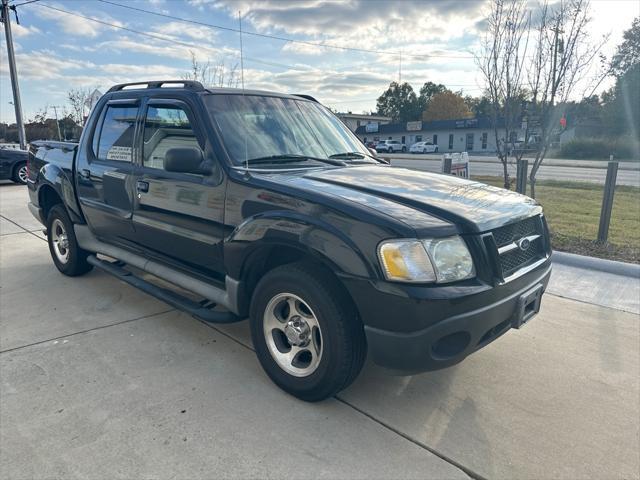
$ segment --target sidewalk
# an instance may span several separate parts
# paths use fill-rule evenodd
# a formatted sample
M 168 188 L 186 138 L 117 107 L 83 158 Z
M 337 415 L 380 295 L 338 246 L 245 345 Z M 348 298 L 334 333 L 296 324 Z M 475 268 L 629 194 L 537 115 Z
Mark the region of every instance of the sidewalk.
M 553 271 L 547 292 L 561 297 L 632 313 L 640 314 L 640 277 L 636 276 L 640 266 L 598 259 L 571 254 L 563 254 L 556 251 L 553 258 Z M 596 263 L 605 264 L 605 268 L 592 265 Z M 613 267 L 605 271 L 607 263 Z

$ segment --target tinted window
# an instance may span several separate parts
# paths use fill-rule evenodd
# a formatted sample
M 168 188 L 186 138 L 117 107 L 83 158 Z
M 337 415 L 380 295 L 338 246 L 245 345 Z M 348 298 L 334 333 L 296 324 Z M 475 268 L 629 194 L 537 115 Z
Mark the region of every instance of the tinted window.
M 134 131 L 137 112 L 137 107 L 127 106 L 108 106 L 104 118 L 97 146 L 96 155 L 99 159 L 116 161 L 131 162 Z
M 193 148 L 200 149 L 200 147 L 185 110 L 175 106 L 149 106 L 145 119 L 144 130 L 143 163 L 145 167 L 164 169 L 164 162 L 167 151 L 172 148 Z

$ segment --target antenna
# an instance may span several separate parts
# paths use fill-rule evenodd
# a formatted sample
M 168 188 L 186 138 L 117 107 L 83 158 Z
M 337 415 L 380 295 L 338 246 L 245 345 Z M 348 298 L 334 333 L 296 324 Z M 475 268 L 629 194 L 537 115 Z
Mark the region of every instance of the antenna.
M 242 22 L 241 11 L 238 11 L 239 26 L 240 48 L 241 70 L 241 83 L 243 91 L 243 95 L 244 93 L 244 76 L 243 55 L 243 48 L 242 27 Z
M 244 100 L 245 94 L 244 74 L 243 55 L 243 49 L 242 26 L 242 19 L 241 12 L 239 9 L 238 13 L 239 27 L 240 53 L 241 65 L 241 79 L 242 95 Z M 249 170 L 248 163 L 248 152 L 247 137 L 245 133 L 244 143 L 245 145 L 245 160 L 244 164 L 247 175 Z

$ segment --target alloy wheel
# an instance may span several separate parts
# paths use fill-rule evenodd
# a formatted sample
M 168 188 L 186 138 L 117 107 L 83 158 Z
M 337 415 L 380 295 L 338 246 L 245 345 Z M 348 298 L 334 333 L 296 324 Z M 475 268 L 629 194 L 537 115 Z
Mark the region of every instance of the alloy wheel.
M 321 328 L 316 315 L 303 299 L 293 293 L 280 293 L 270 300 L 265 310 L 263 320 L 263 329 L 266 342 L 269 352 L 280 368 L 292 375 L 298 377 L 307 377 L 316 371 L 322 357 L 323 343 Z
M 66 264 L 69 260 L 70 253 L 69 246 L 69 239 L 64 224 L 59 218 L 55 218 L 51 226 L 51 239 L 54 252 L 57 258 L 62 264 Z
M 28 170 L 26 165 L 22 165 L 18 170 L 17 175 L 19 180 L 23 183 L 27 183 L 28 175 Z

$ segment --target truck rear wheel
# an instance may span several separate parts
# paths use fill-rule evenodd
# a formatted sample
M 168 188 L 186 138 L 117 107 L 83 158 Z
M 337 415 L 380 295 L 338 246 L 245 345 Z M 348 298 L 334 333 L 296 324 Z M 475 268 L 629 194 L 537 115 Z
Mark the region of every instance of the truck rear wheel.
M 87 262 L 87 257 L 89 253 L 79 247 L 75 235 L 72 222 L 64 206 L 60 204 L 53 206 L 49 214 L 47 220 L 47 237 L 49 248 L 54 264 L 60 272 L 68 276 L 78 276 L 88 272 L 92 269 L 92 265 Z
M 252 300 L 250 316 L 252 339 L 259 360 L 266 373 L 283 390 L 305 401 L 318 401 L 328 398 L 351 384 L 361 370 L 366 354 L 366 345 L 363 327 L 351 302 L 344 292 L 335 286 L 335 279 L 318 267 L 303 263 L 297 263 L 276 268 L 263 277 L 256 287 Z

